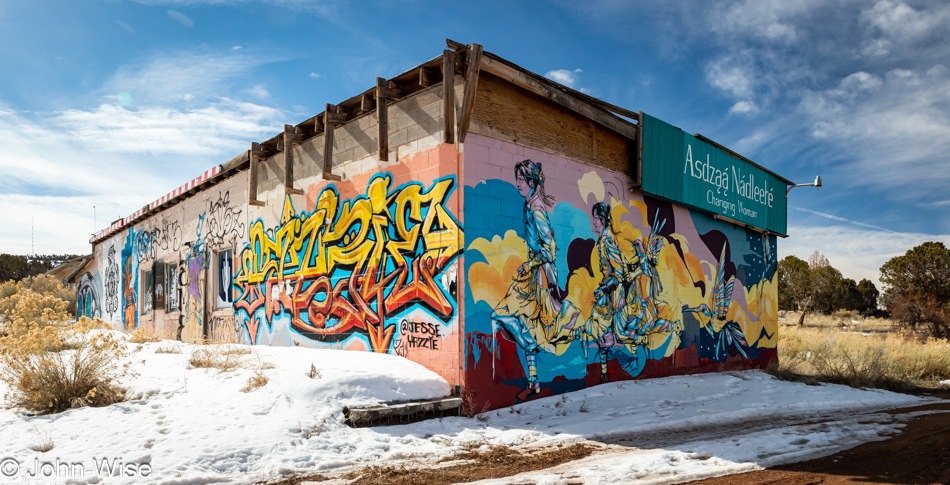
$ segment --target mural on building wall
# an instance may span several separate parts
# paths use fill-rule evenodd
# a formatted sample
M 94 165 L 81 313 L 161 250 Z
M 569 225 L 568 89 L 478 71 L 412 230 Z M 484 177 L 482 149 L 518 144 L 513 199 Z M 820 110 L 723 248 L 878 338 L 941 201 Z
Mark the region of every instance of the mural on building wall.
M 185 339 L 191 341 L 201 338 L 204 334 L 204 318 L 205 270 L 205 252 L 198 250 L 190 254 L 185 265 L 187 273 L 187 283 L 181 286 L 183 290 L 180 302 L 182 306 L 183 317 L 182 321 Z
M 126 330 L 133 330 L 138 328 L 138 291 L 139 287 L 138 274 L 138 259 L 135 249 L 136 236 L 133 228 L 129 228 L 127 232 L 126 241 L 125 245 L 121 253 L 122 269 L 122 303 L 123 315 L 122 322 Z
M 108 321 L 113 322 L 117 321 L 121 298 L 121 273 L 115 249 L 115 243 L 110 243 L 107 251 L 102 251 L 105 255 L 105 273 L 106 275 L 104 285 L 104 308 L 105 312 L 108 316 Z
M 628 192 L 624 176 L 518 146 L 476 135 L 466 142 L 465 214 L 470 242 L 466 251 L 466 388 L 473 394 L 476 407 L 488 401 L 494 407 L 553 393 L 565 392 L 608 381 L 685 372 L 686 368 L 718 368 L 722 363 L 745 365 L 767 362 L 775 356 L 775 329 L 777 322 L 774 236 L 768 237 L 665 202 Z
M 88 318 L 101 318 L 102 316 L 100 293 L 101 283 L 98 272 L 94 275 L 89 272 L 85 272 L 81 277 L 77 289 L 76 299 L 77 311 L 76 309 L 77 316 L 84 316 Z
M 366 182 L 364 193 L 345 200 L 338 185 L 325 185 L 314 198 L 312 211 L 297 211 L 289 195 L 285 199 L 280 223 L 270 229 L 259 219 L 249 225 L 248 243 L 240 255 L 240 267 L 234 281 L 239 296 L 234 303 L 236 323 L 251 343 L 305 344 L 361 343 L 368 351 L 391 352 L 403 341 L 403 351 L 411 346 L 437 351 L 441 342 L 435 343 L 427 337 L 445 337 L 449 325 L 457 322 L 455 265 L 462 248 L 462 228 L 447 205 L 456 183 L 455 175 L 436 178 L 429 185 L 413 181 L 396 186 L 394 173 L 375 174 Z

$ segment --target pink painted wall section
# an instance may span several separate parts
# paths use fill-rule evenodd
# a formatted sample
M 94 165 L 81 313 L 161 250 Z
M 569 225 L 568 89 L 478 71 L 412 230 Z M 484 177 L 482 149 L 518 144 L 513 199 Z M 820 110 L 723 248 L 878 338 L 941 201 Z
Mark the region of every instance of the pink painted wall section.
M 629 191 L 627 176 L 499 140 L 469 133 L 465 146 L 464 185 L 466 234 L 464 309 L 465 321 L 465 386 L 474 409 L 496 408 L 542 396 L 571 391 L 609 381 L 765 365 L 776 358 L 777 311 L 775 237 L 743 229 L 686 208 Z
M 462 159 L 455 145 L 441 145 L 405 157 L 394 164 L 338 182 L 319 181 L 306 187 L 306 197 L 286 198 L 279 221 L 256 220 L 248 225 L 249 238 L 241 254 L 241 267 L 234 281 L 242 296 L 235 302 L 235 317 L 250 343 L 339 348 L 390 353 L 406 357 L 442 375 L 452 386 L 461 384 L 461 332 L 458 277 L 460 256 L 464 247 L 457 174 Z

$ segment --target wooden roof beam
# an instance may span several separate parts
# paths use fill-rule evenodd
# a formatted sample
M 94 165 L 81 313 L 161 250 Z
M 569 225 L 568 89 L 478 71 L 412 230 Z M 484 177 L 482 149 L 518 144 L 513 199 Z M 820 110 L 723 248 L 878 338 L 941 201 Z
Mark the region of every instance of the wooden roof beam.
M 324 124 L 324 154 L 323 179 L 328 180 L 339 181 L 343 179 L 338 175 L 332 173 L 332 163 L 334 135 L 334 129 L 337 124 L 345 123 L 347 117 L 338 106 L 327 103 L 323 116 Z
M 466 55 L 465 86 L 462 103 L 460 109 L 457 139 L 459 143 L 463 143 L 468 132 L 475 100 L 478 76 L 481 68 L 482 50 L 482 46 L 478 44 L 473 43 L 469 48 Z

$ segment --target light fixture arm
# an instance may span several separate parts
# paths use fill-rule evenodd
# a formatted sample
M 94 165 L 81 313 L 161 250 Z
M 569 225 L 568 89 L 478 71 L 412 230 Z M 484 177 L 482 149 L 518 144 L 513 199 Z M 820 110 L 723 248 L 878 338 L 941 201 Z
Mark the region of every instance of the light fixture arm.
M 822 182 L 820 176 L 816 176 L 816 180 L 812 183 L 804 184 L 795 184 L 788 187 L 786 193 L 786 198 L 788 198 L 788 195 L 793 188 L 799 187 L 814 186 L 818 190 L 822 186 Z

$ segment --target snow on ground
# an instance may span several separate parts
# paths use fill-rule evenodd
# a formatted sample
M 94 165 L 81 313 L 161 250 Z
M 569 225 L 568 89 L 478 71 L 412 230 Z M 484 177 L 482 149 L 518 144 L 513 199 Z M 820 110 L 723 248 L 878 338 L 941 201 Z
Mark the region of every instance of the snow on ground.
M 255 346 L 248 368 L 229 372 L 189 368 L 187 361 L 196 346 L 167 342 L 143 344 L 133 355 L 139 375 L 130 385 L 132 400 L 103 408 L 83 408 L 49 416 L 30 417 L 18 410 L 0 409 L 0 483 L 144 483 L 191 484 L 220 482 L 243 483 L 280 477 L 290 473 L 328 473 L 357 465 L 433 460 L 457 452 L 464 444 L 479 443 L 534 447 L 588 439 L 611 445 L 603 452 L 569 465 L 523 477 L 533 483 L 620 482 L 638 479 L 666 482 L 731 473 L 826 455 L 895 432 L 902 425 L 874 411 L 923 403 L 925 399 L 882 391 L 866 391 L 831 385 L 815 386 L 779 381 L 759 371 L 687 376 L 607 384 L 485 413 L 476 419 L 446 418 L 399 426 L 352 429 L 342 424 L 342 407 L 367 406 L 386 401 L 433 398 L 448 395 L 449 385 L 434 373 L 396 356 L 358 352 Z M 267 386 L 247 394 L 239 391 L 263 362 L 274 367 L 262 371 L 269 379 Z M 119 476 L 98 477 L 103 458 L 122 467 Z M 182 354 L 155 354 L 156 348 L 181 347 Z M 42 454 L 32 449 L 48 439 L 54 448 Z M 308 378 L 311 364 L 321 373 L 317 379 Z M 51 478 L 30 476 L 37 468 Z M 80 462 L 85 470 L 66 466 Z

